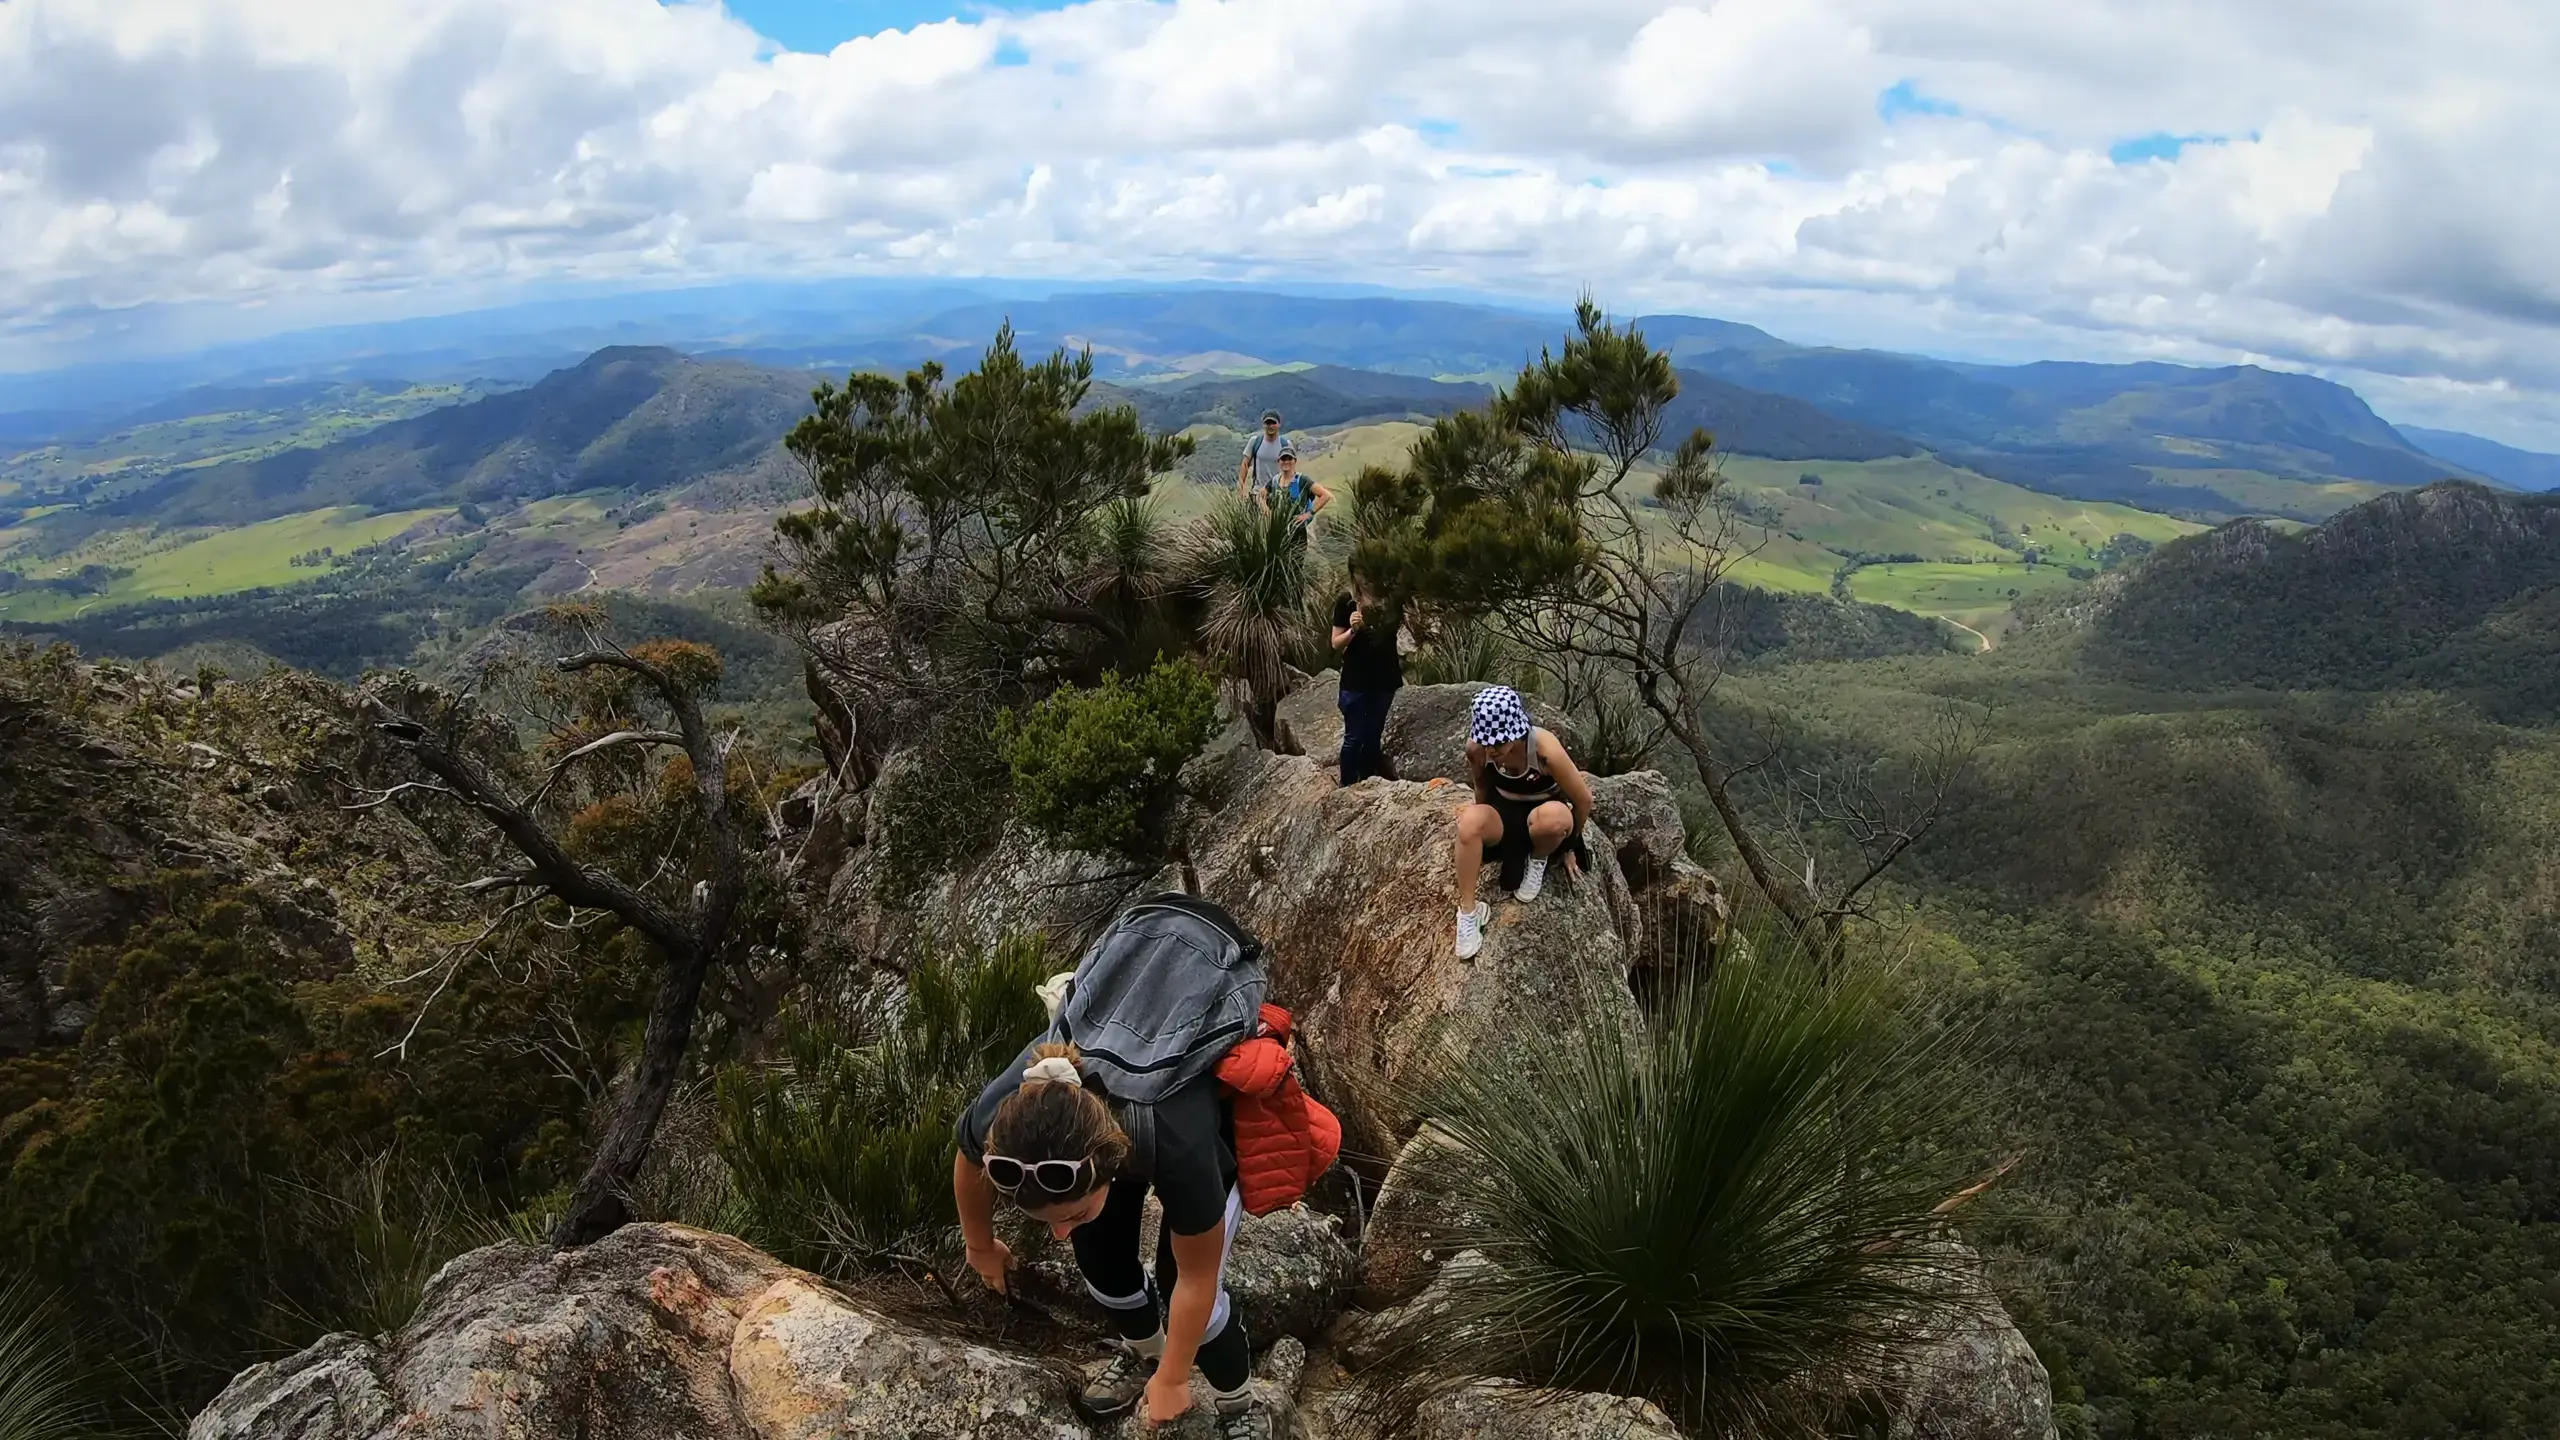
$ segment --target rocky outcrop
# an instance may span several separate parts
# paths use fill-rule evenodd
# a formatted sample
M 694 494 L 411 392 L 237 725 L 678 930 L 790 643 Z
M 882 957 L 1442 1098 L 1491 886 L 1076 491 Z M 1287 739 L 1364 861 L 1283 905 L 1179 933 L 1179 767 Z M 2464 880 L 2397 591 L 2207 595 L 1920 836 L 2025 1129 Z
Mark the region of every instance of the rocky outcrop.
M 1887 1371 L 1882 1388 L 1894 1399 L 1889 1440 L 2056 1440 L 2058 1433 L 2049 1374 L 1986 1281 L 1979 1256 L 1950 1236 L 1942 1240 L 1927 1285 L 1945 1304 L 1925 1319 Z
M 902 1325 L 732 1238 L 671 1226 L 630 1226 L 583 1250 L 557 1252 L 511 1243 L 473 1252 L 445 1267 L 430 1284 L 414 1319 L 384 1347 L 344 1334 L 242 1375 L 190 1425 L 190 1440 L 467 1440 L 582 1435 L 601 1440 L 807 1440 L 837 1435 L 930 1440 L 965 1435 L 995 1440 L 1087 1440 L 1091 1432 L 1070 1408 L 1066 1378 L 1052 1366 Z
M 1226 1266 L 1227 1289 L 1256 1346 L 1268 1346 L 1283 1336 L 1311 1341 L 1324 1334 L 1341 1310 L 1354 1282 L 1359 1259 L 1342 1237 L 1340 1221 L 1301 1204 L 1264 1216 L 1245 1216 Z M 1081 1311 L 1087 1306 L 1085 1289 L 1065 1246 L 1048 1243 L 1045 1236 L 1032 1235 L 1016 1256 L 1033 1256 L 1027 1267 L 1051 1296 Z M 1155 1253 L 1160 1213 L 1151 1196 L 1141 1227 L 1138 1249 L 1143 1256 Z M 1103 1333 L 1099 1309 L 1089 1312 L 1097 1334 Z
M 357 784 L 414 773 L 361 719 L 348 692 L 322 679 L 279 670 L 237 681 L 177 677 L 152 667 L 78 663 L 63 652 L 0 651 L 0 1059 L 79 1043 L 105 974 L 74 975 L 71 958 L 87 949 L 116 945 L 170 875 L 191 874 L 201 889 L 242 903 L 307 978 L 402 975 L 471 934 L 477 905 L 456 884 L 493 869 L 490 837 L 467 821 L 368 800 Z
M 1554 874 L 1539 901 L 1525 905 L 1497 897 L 1489 869 L 1479 894 L 1495 901 L 1486 946 L 1471 962 L 1456 959 L 1449 871 L 1454 818 L 1469 796 L 1459 785 L 1370 780 L 1347 788 L 1311 760 L 1239 747 L 1202 756 L 1185 775 L 1199 801 L 1184 830 L 1200 892 L 1225 906 L 1268 945 L 1274 999 L 1297 1015 L 1310 1085 L 1345 1119 L 1347 1152 L 1386 1160 L 1412 1126 L 1394 1098 L 1400 1084 L 1441 1045 L 1461 1049 L 1473 1063 L 1508 1065 L 1528 1084 L 1552 1058 L 1564 1016 L 1595 1009 L 1614 1025 L 1638 1023 L 1625 981 L 1630 957 L 1618 923 L 1633 905 L 1606 839 L 1593 844 L 1594 868 L 1577 880 Z
M 1465 758 L 1469 708 L 1476 694 L 1488 687 L 1483 681 L 1441 685 L 1410 685 L 1399 690 L 1381 738 L 1390 776 L 1407 781 L 1466 780 Z M 1325 767 L 1337 767 L 1343 730 L 1337 703 L 1339 676 L 1327 670 L 1285 696 L 1278 712 L 1292 750 Z M 1578 730 L 1569 716 L 1539 711 L 1535 719 L 1558 736 L 1570 752 L 1579 742 Z

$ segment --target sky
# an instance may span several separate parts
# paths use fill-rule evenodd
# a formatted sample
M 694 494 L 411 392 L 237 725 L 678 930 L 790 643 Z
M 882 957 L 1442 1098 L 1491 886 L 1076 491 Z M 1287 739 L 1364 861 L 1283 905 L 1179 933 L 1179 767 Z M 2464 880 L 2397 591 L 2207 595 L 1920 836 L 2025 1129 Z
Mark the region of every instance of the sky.
M 319 322 L 568 289 L 810 275 L 1373 283 L 1564 305 L 1586 287 L 1617 311 L 1679 310 L 1757 322 L 1788 338 L 1982 358 L 2161 359 L 2308 368 L 2357 386 L 2386 416 L 2560 450 L 2560 0 L 1570 0 L 1103 0 L 1040 6 L 787 0 L 0 0 L 0 346 L 14 369 L 72 356 L 120 316 L 169 313 Z

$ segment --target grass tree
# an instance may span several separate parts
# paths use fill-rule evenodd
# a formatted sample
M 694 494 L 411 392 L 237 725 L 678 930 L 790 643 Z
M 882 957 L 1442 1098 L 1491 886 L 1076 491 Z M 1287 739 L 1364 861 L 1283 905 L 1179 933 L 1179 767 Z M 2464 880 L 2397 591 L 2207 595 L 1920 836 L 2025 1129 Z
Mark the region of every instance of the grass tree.
M 1268 750 L 1278 748 L 1276 708 L 1286 686 L 1286 666 L 1295 640 L 1306 625 L 1315 567 L 1308 540 L 1287 511 L 1239 500 L 1225 502 L 1196 524 L 1186 543 L 1183 568 L 1200 604 L 1199 637 L 1201 648 L 1245 691 L 1245 714 L 1257 744 Z
M 1837 1406 L 1908 1336 L 1910 1323 L 1932 1303 L 1933 1234 L 1951 1198 L 1965 1195 L 1976 1072 L 1968 1030 L 1939 1022 L 1878 966 L 1826 979 L 1782 926 L 1765 925 L 1662 999 L 1645 1027 L 1628 1028 L 1596 1001 L 1538 1022 L 1555 1045 L 1535 1084 L 1456 1055 L 1428 1070 L 1407 1100 L 1454 1141 L 1413 1151 L 1413 1184 L 1460 1217 L 1443 1253 L 1480 1255 L 1447 1281 L 1448 1305 L 1424 1308 L 1382 1337 L 1381 1394 L 1391 1410 L 1408 1411 L 1477 1375 L 1647 1397 L 1699 1434 L 1836 1433 Z

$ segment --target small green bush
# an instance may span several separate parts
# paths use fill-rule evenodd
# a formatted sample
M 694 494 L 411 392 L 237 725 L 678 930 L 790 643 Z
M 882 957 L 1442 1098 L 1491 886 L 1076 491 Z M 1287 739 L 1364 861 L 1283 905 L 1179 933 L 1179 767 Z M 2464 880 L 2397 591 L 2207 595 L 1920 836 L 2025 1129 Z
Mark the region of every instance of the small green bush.
M 870 802 L 882 817 L 884 859 L 893 877 L 910 884 L 953 868 L 983 853 L 1001 832 L 1011 802 L 1009 769 L 983 712 L 946 717 L 916 750 L 913 764 L 899 763 L 885 773 Z
M 986 954 L 931 952 L 910 968 L 902 1002 L 863 1006 L 840 1016 L 797 1014 L 785 1020 L 776 1064 L 726 1066 L 717 1078 L 717 1152 L 729 1170 L 738 1233 L 794 1264 L 842 1279 L 887 1269 L 948 1274 L 959 1245 L 950 1185 L 955 1122 L 983 1085 L 1047 1024 L 1035 987 L 1049 974 L 1048 955 L 1036 940 L 1015 938 Z
M 1015 800 L 1022 819 L 1047 839 L 1076 850 L 1138 852 L 1146 846 L 1151 824 L 1173 792 L 1181 766 L 1207 742 L 1215 722 L 1215 684 L 1194 665 L 1161 659 L 1147 675 L 1133 682 L 1109 675 L 1098 688 L 1062 688 L 1019 715 L 1004 711 L 995 727 L 996 742 L 1010 766 Z
M 1464 1216 L 1446 1248 L 1481 1252 L 1488 1264 L 1445 1305 L 1386 1335 L 1380 1395 L 1402 1413 L 1474 1375 L 1651 1398 L 1695 1434 L 1836 1433 L 1860 1398 L 1842 1377 L 1870 1374 L 1928 1300 L 1935 1206 L 1963 1187 L 1973 1065 L 1962 1032 L 1933 1023 L 1870 966 L 1847 972 L 1815 964 L 1765 924 L 1664 998 L 1637 1034 L 1590 1000 L 1536 1021 L 1549 1038 L 1538 1076 L 1453 1056 L 1406 1098 L 1457 1141 L 1417 1158 L 1414 1182 Z

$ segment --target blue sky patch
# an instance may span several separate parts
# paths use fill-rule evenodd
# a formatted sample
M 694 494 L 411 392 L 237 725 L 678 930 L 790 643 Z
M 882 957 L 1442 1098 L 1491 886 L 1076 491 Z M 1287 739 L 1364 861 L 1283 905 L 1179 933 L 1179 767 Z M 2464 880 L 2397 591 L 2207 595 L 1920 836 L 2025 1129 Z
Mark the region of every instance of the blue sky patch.
M 955 19 L 974 21 L 997 9 L 1012 12 L 1062 9 L 1074 0 L 1005 0 L 1001 5 L 953 0 L 723 0 L 729 12 L 777 44 L 794 51 L 823 54 L 850 38 Z M 1023 63 L 1001 57 L 998 63 Z
M 1922 94 L 1912 79 L 1904 78 L 1880 93 L 1877 102 L 1877 114 L 1888 123 L 1913 115 L 1944 117 L 1960 116 L 1964 111 L 1955 103 Z
M 1027 66 L 1030 62 L 1030 55 L 1027 48 L 1014 39 L 1007 38 L 1000 41 L 993 57 L 993 63 L 998 66 L 1007 67 Z
M 2178 135 L 2165 132 L 2155 132 L 2117 142 L 2108 149 L 2109 159 L 2120 166 L 2155 160 L 2175 161 L 2187 146 L 2197 144 L 2219 144 L 2224 137 L 2209 135 Z

